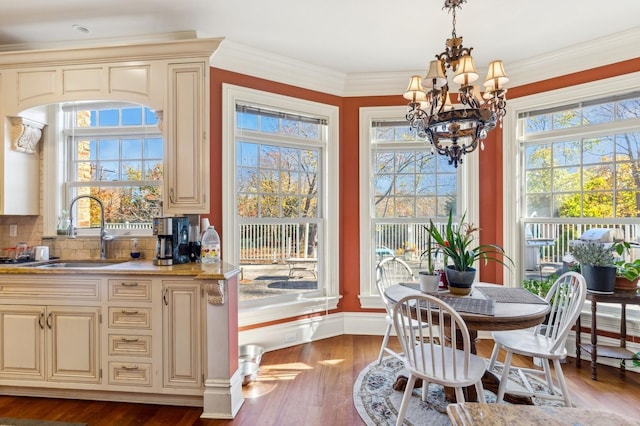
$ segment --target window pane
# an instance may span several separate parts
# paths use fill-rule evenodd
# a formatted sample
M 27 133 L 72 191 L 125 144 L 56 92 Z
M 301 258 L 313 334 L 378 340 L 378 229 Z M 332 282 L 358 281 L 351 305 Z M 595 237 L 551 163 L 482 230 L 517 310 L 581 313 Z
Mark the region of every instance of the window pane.
M 109 110 L 101 110 L 99 113 L 99 120 L 98 125 L 103 127 L 110 126 L 115 126 L 119 125 L 119 110 L 115 109 L 111 109 Z
M 142 158 L 142 139 L 123 139 L 122 142 L 122 153 L 121 158 L 125 159 L 129 159 Z
M 559 142 L 553 144 L 553 162 L 554 166 L 559 166 L 576 165 L 580 163 L 581 151 L 582 148 L 579 142 L 575 141 L 570 141 L 566 142 Z
M 118 159 L 120 155 L 119 145 L 119 141 L 114 139 L 106 140 L 107 139 L 102 139 L 98 141 L 98 154 L 100 159 Z
M 142 108 L 135 107 L 137 108 L 122 108 L 122 126 L 142 125 Z
M 610 137 L 600 137 L 602 138 L 586 139 L 583 142 L 583 163 L 586 164 L 597 163 L 605 161 L 612 161 L 613 159 L 614 148 L 613 139 Z

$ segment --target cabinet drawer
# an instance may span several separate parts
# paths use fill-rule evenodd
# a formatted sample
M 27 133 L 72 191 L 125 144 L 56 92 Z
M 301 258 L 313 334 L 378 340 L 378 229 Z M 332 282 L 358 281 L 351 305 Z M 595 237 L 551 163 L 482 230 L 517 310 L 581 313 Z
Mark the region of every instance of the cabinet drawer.
M 151 357 L 151 336 L 145 335 L 109 335 L 109 356 L 130 356 Z
M 151 308 L 127 307 L 108 307 L 109 317 L 109 327 L 113 328 L 151 329 Z
M 152 365 L 149 363 L 136 363 L 111 361 L 109 364 L 109 384 L 116 385 L 147 386 L 151 386 L 152 382 L 151 378 L 152 374 Z
M 49 304 L 51 300 L 59 300 L 68 301 L 75 300 L 100 301 L 100 280 L 66 278 L 64 283 L 55 282 L 50 278 L 44 279 L 16 277 L 11 276 L 11 282 L 3 282 L 0 286 L 0 296 L 4 299 L 17 299 L 15 298 L 27 299 L 31 301 L 40 300 L 46 300 Z
M 140 301 L 151 302 L 151 280 L 125 279 L 112 279 L 108 281 L 108 297 L 110 301 Z

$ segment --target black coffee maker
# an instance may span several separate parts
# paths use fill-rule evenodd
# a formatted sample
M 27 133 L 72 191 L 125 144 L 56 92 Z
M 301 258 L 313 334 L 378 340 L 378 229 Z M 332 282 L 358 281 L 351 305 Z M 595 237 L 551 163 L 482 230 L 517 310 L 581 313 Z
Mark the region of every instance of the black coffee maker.
M 153 220 L 153 234 L 157 236 L 154 264 L 158 265 L 168 265 L 185 263 L 189 262 L 189 221 L 187 217 L 160 217 Z

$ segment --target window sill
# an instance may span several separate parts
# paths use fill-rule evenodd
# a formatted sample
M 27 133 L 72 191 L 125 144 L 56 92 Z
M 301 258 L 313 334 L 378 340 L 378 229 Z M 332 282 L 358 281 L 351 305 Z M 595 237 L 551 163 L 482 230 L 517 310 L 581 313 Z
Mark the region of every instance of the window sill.
M 328 297 L 318 297 L 298 299 L 293 301 L 279 302 L 268 305 L 244 307 L 240 307 L 238 315 L 239 323 L 239 327 L 254 325 L 283 319 L 313 314 L 320 312 L 327 312 L 336 309 L 340 297 L 332 296 Z

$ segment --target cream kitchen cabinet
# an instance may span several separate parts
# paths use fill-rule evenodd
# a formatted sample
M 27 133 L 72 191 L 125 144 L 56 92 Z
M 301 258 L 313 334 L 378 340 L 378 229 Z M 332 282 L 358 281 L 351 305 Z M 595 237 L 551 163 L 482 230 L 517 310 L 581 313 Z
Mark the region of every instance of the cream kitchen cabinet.
M 153 304 L 154 296 L 154 287 L 152 279 L 125 276 L 120 278 L 108 279 L 107 284 L 107 306 L 108 318 L 106 330 L 107 351 L 106 355 L 108 384 L 112 386 L 136 387 L 136 389 L 152 389 L 156 382 L 153 378 L 161 373 L 161 363 L 158 357 L 161 352 L 157 345 L 161 338 L 161 324 L 154 314 L 156 310 L 160 312 L 160 307 L 154 308 Z
M 100 383 L 100 307 L 0 305 L 0 335 L 1 353 L 0 378 L 9 379 L 46 381 L 72 383 Z
M 202 333 L 201 320 L 202 305 L 204 300 L 203 291 L 200 285 L 192 280 L 163 280 L 163 335 L 165 339 L 163 345 L 164 380 L 163 386 L 167 388 L 188 388 L 201 389 L 203 384 L 202 353 Z
M 82 47 L 77 48 L 13 52 L 4 52 L 0 60 L 0 119 L 0 134 L 8 135 L 11 129 L 9 119 L 35 119 L 28 114 L 38 112 L 46 105 L 77 101 L 100 100 L 132 102 L 147 106 L 159 115 L 166 144 L 164 170 L 164 210 L 170 214 L 196 214 L 209 213 L 209 61 L 223 38 L 198 39 L 194 38 L 166 42 L 136 43 L 126 45 Z M 53 146 L 57 136 L 55 129 L 43 133 L 41 145 L 48 145 L 47 149 L 38 148 L 34 154 L 12 151 L 8 137 L 0 153 L 0 188 L 15 195 L 11 198 L 0 196 L 0 214 L 57 216 L 62 207 L 47 201 L 46 194 L 58 191 L 59 184 L 48 178 L 55 175 L 59 154 Z M 38 209 L 40 189 L 39 158 L 42 153 L 44 191 L 43 212 Z M 40 121 L 43 126 L 53 119 L 46 117 Z
M 209 213 L 209 115 L 208 111 L 209 91 L 208 64 L 201 62 L 168 64 L 168 98 L 167 109 L 164 114 L 166 124 L 164 189 L 165 193 L 164 209 L 167 213 L 178 214 L 198 214 Z

